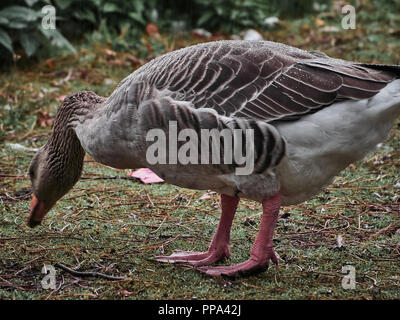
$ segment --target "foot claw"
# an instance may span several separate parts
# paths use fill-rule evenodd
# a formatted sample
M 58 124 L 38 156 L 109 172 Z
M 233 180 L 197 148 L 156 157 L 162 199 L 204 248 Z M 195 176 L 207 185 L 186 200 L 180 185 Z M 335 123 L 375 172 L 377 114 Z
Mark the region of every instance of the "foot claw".
M 197 268 L 196 269 L 210 276 L 223 276 L 232 277 L 252 275 L 265 271 L 268 267 L 269 260 L 272 260 L 274 264 L 278 264 L 278 257 L 272 249 L 270 255 L 268 259 L 260 259 L 254 256 L 253 256 L 248 260 L 242 263 L 230 266 L 218 266 L 214 267 L 204 266 Z
M 198 252 L 184 251 L 178 250 L 173 252 L 170 256 L 156 256 L 155 261 L 164 262 L 182 264 L 193 266 L 202 266 L 212 264 L 226 257 L 226 250 L 222 251 L 222 253 L 216 251 L 208 252 Z
M 276 251 L 272 250 L 271 257 L 272 258 L 270 258 L 272 262 L 276 265 L 278 265 L 278 261 L 279 257 L 275 252 Z

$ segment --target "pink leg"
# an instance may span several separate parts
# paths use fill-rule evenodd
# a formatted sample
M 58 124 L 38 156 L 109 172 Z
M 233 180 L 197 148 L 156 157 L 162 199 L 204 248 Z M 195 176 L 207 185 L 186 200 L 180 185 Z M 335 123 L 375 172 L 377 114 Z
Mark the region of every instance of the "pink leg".
M 222 212 L 219 224 L 207 251 L 205 252 L 178 251 L 174 251 L 174 253 L 169 256 L 159 256 L 155 257 L 156 260 L 162 262 L 181 263 L 196 266 L 208 265 L 230 256 L 229 246 L 230 236 L 230 231 L 235 213 L 238 205 L 239 199 L 238 197 L 233 197 L 222 194 L 221 197 L 221 206 Z
M 264 200 L 263 203 L 263 214 L 260 229 L 251 251 L 251 256 L 249 260 L 239 264 L 231 266 L 226 266 L 208 267 L 208 266 L 197 268 L 201 271 L 211 276 L 221 276 L 219 275 L 235 276 L 248 273 L 253 273 L 257 271 L 262 271 L 268 267 L 269 260 L 271 260 L 277 264 L 278 260 L 273 248 L 273 234 L 277 219 L 281 202 L 280 194 L 278 193 L 272 197 Z

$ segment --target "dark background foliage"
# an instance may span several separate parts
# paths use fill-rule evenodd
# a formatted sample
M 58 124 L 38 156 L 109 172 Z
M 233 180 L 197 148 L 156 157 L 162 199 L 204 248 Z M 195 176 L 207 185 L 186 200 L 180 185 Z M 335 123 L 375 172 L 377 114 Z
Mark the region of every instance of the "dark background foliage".
M 246 28 L 263 28 L 263 22 L 265 18 L 271 15 L 286 17 L 292 17 L 301 16 L 314 11 L 314 1 L 308 0 L 272 0 L 268 1 L 260 0 L 195 0 L 191 1 L 183 0 L 134 0 L 128 1 L 119 0 L 3 0 L 0 5 L 0 53 L 4 59 L 9 60 L 16 51 L 29 56 L 45 56 L 51 54 L 55 47 L 62 47 L 74 52 L 71 41 L 78 39 L 83 35 L 90 36 L 93 31 L 100 31 L 106 39 L 116 38 L 122 32 L 127 34 L 127 40 L 134 43 L 144 31 L 147 24 L 152 22 L 157 24 L 158 28 L 163 31 L 201 27 L 213 32 L 219 31 L 229 33 L 237 33 Z M 55 6 L 57 16 L 56 29 L 45 33 L 41 26 L 43 15 L 41 9 L 48 4 Z M 326 9 L 330 6 L 330 0 L 321 0 L 317 2 Z

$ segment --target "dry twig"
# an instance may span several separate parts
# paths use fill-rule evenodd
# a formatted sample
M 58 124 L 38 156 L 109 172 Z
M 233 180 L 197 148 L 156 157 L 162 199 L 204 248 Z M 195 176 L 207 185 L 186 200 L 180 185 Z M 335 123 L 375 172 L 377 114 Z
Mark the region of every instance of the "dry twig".
M 106 279 L 111 280 L 120 280 L 124 279 L 124 277 L 114 276 L 101 273 L 97 272 L 81 271 L 77 271 L 70 268 L 58 262 L 54 265 L 57 267 L 75 276 L 82 277 L 97 277 Z

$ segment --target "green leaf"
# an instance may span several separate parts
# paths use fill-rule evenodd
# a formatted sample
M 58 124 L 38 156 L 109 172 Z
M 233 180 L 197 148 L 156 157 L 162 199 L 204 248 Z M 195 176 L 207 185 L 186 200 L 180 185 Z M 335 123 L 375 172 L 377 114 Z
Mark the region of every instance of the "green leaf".
M 57 7 L 63 10 L 69 7 L 70 7 L 70 6 L 73 1 L 74 0 L 55 0 L 55 3 Z
M 142 0 L 137 0 L 133 2 L 135 8 L 137 12 L 142 12 L 144 9 L 144 5 Z
M 21 32 L 19 36 L 19 38 L 20 42 L 26 53 L 28 57 L 32 56 L 36 51 L 39 46 L 40 43 L 39 42 L 36 38 L 34 34 L 31 33 Z
M 39 1 L 40 0 L 25 0 L 25 3 L 30 7 L 35 4 L 35 3 Z
M 142 15 L 136 12 L 131 12 L 130 14 L 129 12 L 129 17 L 140 23 L 144 25 L 146 25 L 146 23 L 142 16 L 140 16 Z
M 0 27 L 0 44 L 4 46 L 7 49 L 13 54 L 14 53 L 12 45 L 12 41 L 8 34 L 2 29 Z
M 15 21 L 11 21 L 8 25 L 9 28 L 16 29 L 22 29 L 27 28 L 28 25 L 24 22 Z
M 222 7 L 216 6 L 215 8 L 218 15 L 221 16 L 222 16 L 224 12 L 224 8 Z
M 6 17 L 0 16 L 0 24 L 8 25 L 9 21 Z
M 64 47 L 68 48 L 71 52 L 76 53 L 75 49 L 67 39 L 56 29 L 45 29 L 41 27 L 39 29 L 46 38 L 51 40 L 51 44 L 56 46 L 59 47 Z
M 209 12 L 204 13 L 198 20 L 197 22 L 199 26 L 201 26 L 206 22 L 212 17 L 213 17 L 213 12 L 211 11 L 207 11 Z
M 32 9 L 26 7 L 18 6 L 9 6 L 11 7 L 7 7 L 0 11 L 0 16 L 4 16 L 11 20 L 23 21 L 27 22 L 32 21 L 36 21 L 41 14 Z
M 84 10 L 86 11 L 78 11 L 73 13 L 73 16 L 79 20 L 86 20 L 92 22 L 93 24 L 97 24 L 97 21 L 95 16 L 93 12 L 88 10 Z
M 108 12 L 121 12 L 121 10 L 116 4 L 112 3 L 106 3 L 103 7 L 103 12 L 107 13 Z

